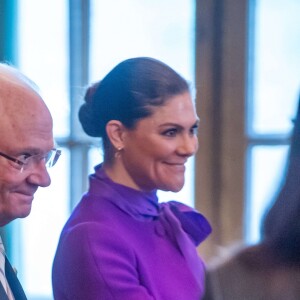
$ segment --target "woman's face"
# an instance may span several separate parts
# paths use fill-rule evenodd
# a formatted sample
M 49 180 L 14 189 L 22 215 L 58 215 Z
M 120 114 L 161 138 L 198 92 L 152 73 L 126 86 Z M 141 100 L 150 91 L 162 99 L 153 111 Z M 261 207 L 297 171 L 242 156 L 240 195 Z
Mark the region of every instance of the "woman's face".
M 189 92 L 171 97 L 163 106 L 153 108 L 154 113 L 149 117 L 144 118 L 138 122 L 133 130 L 125 129 L 124 140 L 124 146 L 120 158 L 125 170 L 125 175 L 124 182 L 121 183 L 136 189 L 146 191 L 157 189 L 176 192 L 182 189 L 184 182 L 185 165 L 189 157 L 196 153 L 198 146 L 197 132 L 198 122 L 198 118 Z

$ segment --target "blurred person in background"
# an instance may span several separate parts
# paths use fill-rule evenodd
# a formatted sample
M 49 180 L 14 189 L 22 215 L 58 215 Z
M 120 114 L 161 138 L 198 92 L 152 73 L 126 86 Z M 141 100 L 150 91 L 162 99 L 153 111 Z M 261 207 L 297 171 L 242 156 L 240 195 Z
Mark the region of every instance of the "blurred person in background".
M 298 110 L 296 115 L 284 180 L 276 199 L 272 207 L 267 212 L 264 219 L 262 231 L 262 240 L 256 245 L 247 247 L 223 262 L 208 267 L 207 272 L 205 300 L 267 300 L 296 300 L 300 299 L 300 97 L 299 99 Z

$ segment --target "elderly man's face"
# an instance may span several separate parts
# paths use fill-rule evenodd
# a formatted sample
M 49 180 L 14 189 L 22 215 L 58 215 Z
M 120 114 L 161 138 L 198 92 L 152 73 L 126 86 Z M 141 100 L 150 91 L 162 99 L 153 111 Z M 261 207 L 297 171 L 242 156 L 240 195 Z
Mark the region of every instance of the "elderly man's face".
M 23 85 L 8 84 L 0 88 L 0 112 L 1 116 L 0 123 L 0 152 L 4 153 L 15 158 L 31 155 L 39 154 L 43 155 L 53 148 L 52 119 L 50 113 L 38 94 L 27 86 Z M 16 167 L 15 163 L 0 156 L 0 226 L 4 225 L 16 218 L 22 218 L 29 215 L 34 195 L 39 186 L 44 187 L 50 185 L 50 178 L 43 160 L 35 162 L 31 167 L 25 169 L 21 172 Z

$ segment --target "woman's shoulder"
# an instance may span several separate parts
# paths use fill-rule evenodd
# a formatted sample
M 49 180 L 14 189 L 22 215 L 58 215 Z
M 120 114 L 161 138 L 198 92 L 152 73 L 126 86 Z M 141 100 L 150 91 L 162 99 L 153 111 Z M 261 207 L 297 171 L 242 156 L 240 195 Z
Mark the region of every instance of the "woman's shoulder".
M 117 252 L 132 257 L 134 251 L 132 247 L 128 247 L 127 235 L 123 233 L 121 229 L 114 226 L 108 223 L 89 221 L 80 222 L 64 229 L 60 239 L 58 248 L 60 253 L 67 253 L 72 252 L 72 257 L 81 257 L 81 255 L 88 255 L 100 257 L 109 253 Z

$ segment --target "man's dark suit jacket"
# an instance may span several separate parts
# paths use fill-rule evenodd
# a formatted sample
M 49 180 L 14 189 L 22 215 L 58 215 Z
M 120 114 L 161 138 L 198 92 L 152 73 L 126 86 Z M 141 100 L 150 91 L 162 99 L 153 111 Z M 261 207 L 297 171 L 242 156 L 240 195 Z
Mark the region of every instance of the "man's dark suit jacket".
M 15 272 L 9 262 L 7 258 L 5 260 L 5 271 L 6 277 L 11 289 L 14 296 L 15 300 L 27 300 L 27 298 L 19 281 L 17 277 Z M 1 283 L 0 284 L 0 300 L 8 300 L 8 297 Z

